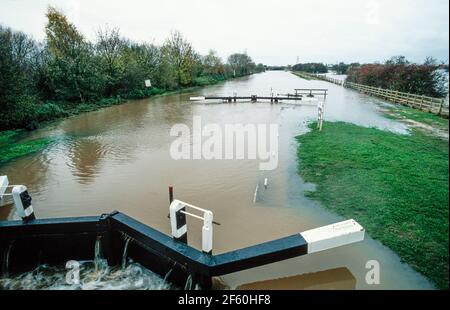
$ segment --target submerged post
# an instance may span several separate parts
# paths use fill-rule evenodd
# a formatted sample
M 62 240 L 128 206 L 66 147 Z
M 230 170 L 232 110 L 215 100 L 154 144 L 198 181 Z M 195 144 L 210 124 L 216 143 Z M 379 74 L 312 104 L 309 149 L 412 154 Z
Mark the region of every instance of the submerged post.
M 169 203 L 170 205 L 173 201 L 173 186 L 169 186 Z

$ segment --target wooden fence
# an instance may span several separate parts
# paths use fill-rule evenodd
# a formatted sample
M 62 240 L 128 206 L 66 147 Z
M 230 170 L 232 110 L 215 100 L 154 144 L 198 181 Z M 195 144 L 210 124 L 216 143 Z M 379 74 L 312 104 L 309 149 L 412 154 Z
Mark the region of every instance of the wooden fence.
M 344 80 L 332 78 L 325 75 L 317 74 L 313 74 L 315 75 L 311 75 L 316 79 L 323 80 L 340 86 L 344 86 L 345 81 Z
M 344 80 L 337 79 L 331 78 L 322 74 L 316 74 L 300 71 L 295 71 L 294 74 L 302 78 L 309 79 L 314 79 L 323 80 L 328 82 L 333 83 L 340 86 L 343 86 L 344 82 Z
M 401 92 L 393 90 L 386 89 L 368 86 L 360 84 L 348 82 L 344 80 L 336 79 L 320 74 L 315 74 L 303 72 L 296 72 L 298 76 L 303 76 L 306 78 L 323 80 L 338 85 L 353 89 L 363 93 L 384 99 L 396 103 L 408 106 L 412 108 L 417 109 L 438 115 L 449 119 L 449 103 L 448 98 L 438 98 Z
M 353 89 L 366 94 L 382 98 L 386 100 L 390 101 L 404 105 L 441 116 L 448 118 L 449 116 L 449 104 L 447 99 L 441 98 L 435 98 L 426 96 L 407 93 L 397 91 L 374 87 L 349 82 L 345 82 L 343 86 L 349 88 Z

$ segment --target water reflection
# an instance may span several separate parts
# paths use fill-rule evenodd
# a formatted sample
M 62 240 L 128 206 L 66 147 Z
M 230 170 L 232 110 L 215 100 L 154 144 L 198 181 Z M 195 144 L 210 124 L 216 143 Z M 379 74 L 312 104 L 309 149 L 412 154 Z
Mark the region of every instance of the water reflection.
M 348 268 L 343 267 L 319 272 L 293 276 L 245 284 L 237 287 L 238 290 L 352 290 L 356 288 L 356 279 Z
M 175 101 L 173 100 L 173 96 L 163 96 L 155 99 L 154 101 L 157 108 L 161 110 L 161 120 L 163 120 L 163 123 L 172 125 L 179 123 L 187 123 L 192 117 L 192 113 L 191 104 L 187 101 L 188 99 L 186 94 L 176 94 L 177 100 Z
M 91 183 L 97 175 L 100 168 L 100 161 L 105 155 L 107 151 L 103 145 L 94 139 L 89 139 L 83 138 L 72 142 L 68 151 L 68 161 L 67 163 L 71 170 L 73 176 L 77 179 L 79 183 L 85 185 Z

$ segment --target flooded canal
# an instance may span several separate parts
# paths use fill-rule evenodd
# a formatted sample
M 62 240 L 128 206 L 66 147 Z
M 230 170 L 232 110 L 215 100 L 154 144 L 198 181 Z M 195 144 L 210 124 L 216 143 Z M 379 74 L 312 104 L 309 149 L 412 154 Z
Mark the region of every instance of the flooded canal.
M 189 102 L 189 97 L 196 95 L 265 95 L 291 92 L 295 88 L 329 88 L 329 93 L 325 105 L 325 119 L 329 121 L 345 121 L 364 126 L 372 126 L 406 134 L 406 125 L 382 117 L 375 99 L 323 81 L 306 81 L 286 72 L 273 71 L 234 80 L 194 92 L 135 101 L 59 121 L 30 134 L 30 138 L 52 136 L 55 142 L 43 152 L 16 160 L 0 168 L 0 175 L 8 175 L 11 184 L 26 184 L 33 198 L 37 218 L 94 215 L 119 210 L 165 233 L 170 234 L 170 224 L 168 218 L 168 186 L 173 185 L 176 198 L 213 211 L 215 220 L 222 224 L 214 227 L 214 252 L 219 253 L 256 244 L 342 220 L 304 196 L 304 191 L 315 189 L 313 184 L 305 184 L 297 172 L 297 143 L 294 137 L 307 131 L 307 124 L 317 118 L 317 107 L 286 104 L 255 103 L 205 104 Z M 367 235 L 363 242 L 224 276 L 223 281 L 231 288 L 261 287 L 373 289 L 425 289 L 433 287 L 425 278 L 400 262 L 398 256 Z M 192 127 L 193 116 L 201 116 L 203 123 L 215 123 L 220 125 L 240 123 L 245 124 L 279 123 L 279 167 L 272 171 L 259 171 L 259 160 L 173 160 L 168 152 L 173 139 L 169 134 L 172 125 L 182 123 Z M 366 285 L 366 263 L 369 259 L 380 262 L 381 274 L 381 285 Z M 189 243 L 197 248 L 201 247 L 201 226 L 196 220 L 188 221 L 190 226 Z M 14 214 L 0 209 L 0 216 L 12 218 Z M 253 194 L 258 183 L 260 187 L 255 203 Z M 268 189 L 261 186 L 268 177 Z

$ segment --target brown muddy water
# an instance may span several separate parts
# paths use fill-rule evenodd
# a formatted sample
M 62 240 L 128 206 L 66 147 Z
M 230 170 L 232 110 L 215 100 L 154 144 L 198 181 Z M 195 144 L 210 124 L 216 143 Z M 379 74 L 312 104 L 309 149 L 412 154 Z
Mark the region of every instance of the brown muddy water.
M 33 198 L 37 218 L 95 215 L 116 210 L 123 212 L 169 235 L 170 225 L 168 218 L 168 186 L 173 185 L 176 198 L 213 211 L 215 220 L 222 224 L 214 227 L 214 253 L 220 253 L 264 242 L 335 222 L 343 219 L 322 208 L 319 203 L 306 199 L 303 191 L 314 190 L 314 184 L 305 184 L 297 172 L 297 143 L 294 137 L 307 131 L 307 124 L 317 118 L 317 108 L 312 106 L 295 106 L 290 104 L 250 103 L 189 103 L 189 96 L 208 95 L 248 95 L 292 92 L 293 88 L 329 88 L 329 95 L 325 104 L 325 119 L 329 121 L 342 121 L 389 130 L 403 134 L 408 133 L 405 125 L 383 117 L 379 109 L 378 100 L 323 81 L 306 81 L 286 72 L 267 72 L 217 85 L 194 92 L 135 101 L 58 121 L 31 134 L 29 138 L 53 137 L 55 142 L 42 152 L 16 160 L 0 168 L 0 175 L 8 175 L 11 184 L 26 184 Z M 231 288 L 253 286 L 271 288 L 289 287 L 293 288 L 424 289 L 434 288 L 429 281 L 406 265 L 401 263 L 397 255 L 367 235 L 364 242 L 223 276 L 222 281 Z M 169 134 L 172 125 L 182 123 L 192 127 L 193 116 L 202 116 L 202 124 L 215 123 L 220 125 L 240 123 L 244 124 L 279 123 L 279 167 L 272 171 L 259 171 L 259 160 L 173 160 L 168 152 L 174 139 Z M 380 285 L 366 285 L 366 262 L 370 260 L 378 260 L 381 270 Z M 201 248 L 200 223 L 188 220 L 190 245 Z M 12 209 L 0 212 L 3 217 L 13 218 L 14 214 Z M 256 184 L 260 185 L 256 202 L 253 202 Z M 268 189 L 261 186 L 268 177 Z

